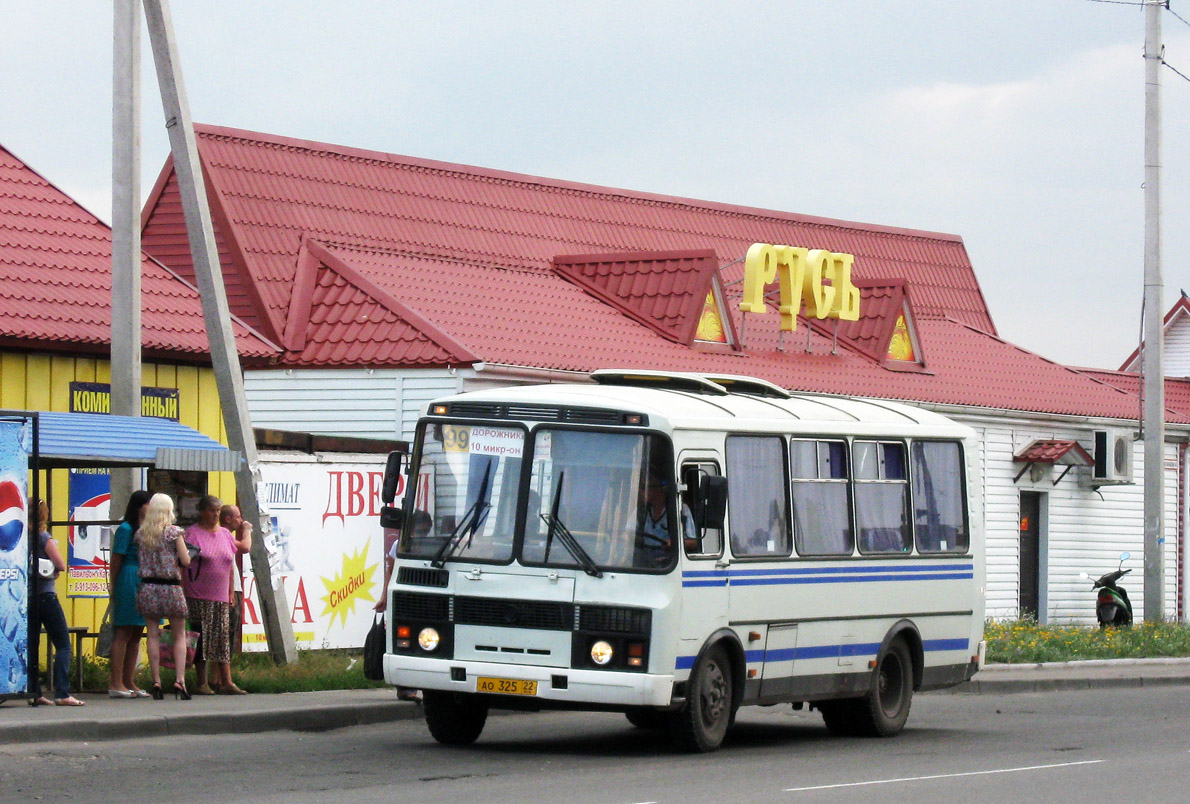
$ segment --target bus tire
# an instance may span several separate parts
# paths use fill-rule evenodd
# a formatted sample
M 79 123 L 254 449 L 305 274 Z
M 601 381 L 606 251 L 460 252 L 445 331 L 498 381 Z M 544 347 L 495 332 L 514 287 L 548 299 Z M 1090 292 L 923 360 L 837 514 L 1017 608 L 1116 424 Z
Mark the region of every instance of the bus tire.
M 864 699 L 844 699 L 819 702 L 816 707 L 820 712 L 829 731 L 836 736 L 859 736 L 860 732 L 859 719 L 856 712 L 857 706 L 864 703 Z
M 469 745 L 479 737 L 485 725 L 489 707 L 486 702 L 474 695 L 433 690 L 423 690 L 423 703 L 426 722 L 430 732 L 437 742 L 447 745 Z
M 696 664 L 689 680 L 686 704 L 672 715 L 670 723 L 673 736 L 679 748 L 686 751 L 700 753 L 716 750 L 721 744 L 732 720 L 734 706 L 732 669 L 727 653 L 721 645 L 715 645 L 706 651 Z
M 644 707 L 628 710 L 625 715 L 629 723 L 639 729 L 654 730 L 666 728 L 669 721 L 667 712 L 660 710 Z
M 899 638 L 892 641 L 885 652 L 878 659 L 874 670 L 871 688 L 866 698 L 858 699 L 854 711 L 855 725 L 863 736 L 888 737 L 897 735 L 902 729 L 908 717 L 912 700 L 914 681 L 912 658 L 909 649 L 904 640 Z

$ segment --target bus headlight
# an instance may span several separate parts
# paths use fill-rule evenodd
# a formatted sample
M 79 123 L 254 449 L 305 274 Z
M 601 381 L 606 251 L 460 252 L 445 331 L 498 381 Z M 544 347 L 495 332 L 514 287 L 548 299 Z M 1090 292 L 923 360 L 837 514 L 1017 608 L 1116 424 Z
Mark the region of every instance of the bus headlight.
M 419 632 L 418 639 L 418 643 L 422 649 L 428 652 L 432 652 L 438 647 L 440 640 L 440 636 L 437 630 L 431 627 L 426 627 Z
M 606 665 L 611 661 L 614 653 L 612 646 L 606 641 L 600 639 L 591 646 L 590 654 L 591 658 L 596 664 L 601 666 Z

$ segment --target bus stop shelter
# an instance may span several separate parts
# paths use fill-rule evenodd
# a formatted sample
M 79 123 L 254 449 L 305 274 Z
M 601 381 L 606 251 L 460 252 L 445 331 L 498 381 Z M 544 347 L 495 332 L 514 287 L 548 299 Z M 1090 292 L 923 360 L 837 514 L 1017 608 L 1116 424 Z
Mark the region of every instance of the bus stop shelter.
M 240 454 L 188 426 L 167 419 L 99 414 L 0 410 L 0 672 L 0 701 L 10 697 L 27 697 L 36 686 L 34 677 L 40 642 L 38 634 L 29 633 L 30 606 L 33 596 L 37 500 L 43 497 L 40 471 L 54 469 L 91 468 L 149 468 L 201 472 L 234 471 L 242 460 Z

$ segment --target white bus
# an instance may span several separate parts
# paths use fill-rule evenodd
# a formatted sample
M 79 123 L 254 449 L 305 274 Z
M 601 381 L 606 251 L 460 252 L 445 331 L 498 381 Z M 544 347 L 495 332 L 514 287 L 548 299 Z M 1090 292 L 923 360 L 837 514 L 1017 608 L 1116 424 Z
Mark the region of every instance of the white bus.
M 681 748 L 700 752 L 718 748 L 740 705 L 812 704 L 834 733 L 894 736 L 906 722 L 914 691 L 946 687 L 969 679 L 983 663 L 984 565 L 975 432 L 932 412 L 887 401 L 791 394 L 751 378 L 601 370 L 590 384 L 557 384 L 466 393 L 431 402 L 418 425 L 402 508 L 385 508 L 386 525 L 401 527 L 389 604 L 385 681 L 422 690 L 428 729 L 443 744 L 466 744 L 478 739 L 490 708 L 619 711 L 640 728 L 668 728 Z M 391 503 L 399 461 L 390 460 L 386 502 Z

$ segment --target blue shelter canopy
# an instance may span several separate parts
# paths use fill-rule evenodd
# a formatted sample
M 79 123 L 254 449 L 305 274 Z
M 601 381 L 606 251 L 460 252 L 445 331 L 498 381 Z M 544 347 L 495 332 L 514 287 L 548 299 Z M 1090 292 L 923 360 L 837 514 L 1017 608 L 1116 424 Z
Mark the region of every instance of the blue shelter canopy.
M 188 426 L 167 419 L 100 414 L 49 412 L 38 412 L 38 457 L 41 468 L 66 467 L 151 466 L 162 469 L 200 471 L 234 471 L 240 463 L 241 455 Z

